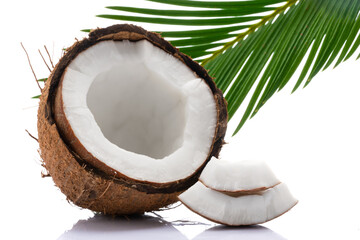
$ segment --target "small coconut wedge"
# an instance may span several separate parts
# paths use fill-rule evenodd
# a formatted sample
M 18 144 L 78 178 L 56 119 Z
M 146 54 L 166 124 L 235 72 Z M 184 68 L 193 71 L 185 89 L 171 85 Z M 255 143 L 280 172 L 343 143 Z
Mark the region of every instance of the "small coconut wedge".
M 292 196 L 287 186 L 283 183 L 279 184 L 273 188 L 262 191 L 252 195 L 245 195 L 234 197 L 228 195 L 208 188 L 199 182 L 179 196 L 180 201 L 186 205 L 191 210 L 209 220 L 222 224 L 233 226 L 250 225 L 263 223 L 273 219 L 283 214 L 288 211 L 299 202 Z
M 233 194 L 240 194 L 247 193 L 249 194 L 268 189 L 273 187 L 280 183 L 280 182 L 267 164 L 261 161 L 244 161 L 232 162 L 224 160 L 220 160 L 213 156 L 212 158 L 205 168 L 200 176 L 199 180 L 207 187 L 217 191 Z

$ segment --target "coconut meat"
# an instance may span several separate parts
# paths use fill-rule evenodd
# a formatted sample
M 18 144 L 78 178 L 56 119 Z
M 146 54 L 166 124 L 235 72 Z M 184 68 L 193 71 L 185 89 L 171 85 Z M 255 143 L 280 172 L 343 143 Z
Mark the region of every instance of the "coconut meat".
M 211 90 L 203 79 L 199 78 L 188 66 L 175 57 L 145 40 L 134 42 L 124 41 L 102 41 L 82 52 L 72 61 L 65 71 L 62 83 L 62 96 L 64 113 L 75 135 L 88 152 L 109 167 L 129 177 L 137 180 L 162 183 L 171 182 L 186 178 L 191 175 L 204 163 L 211 149 L 217 122 L 217 107 Z
M 265 162 L 252 160 L 234 161 L 220 160 L 214 157 L 213 157 L 206 166 L 200 176 L 199 180 L 208 187 L 218 191 L 227 192 L 248 192 L 262 190 L 272 187 L 280 183 L 280 182 L 270 168 Z
M 279 216 L 286 212 L 296 205 L 297 201 L 291 194 L 286 185 L 282 183 L 274 187 L 252 195 L 244 195 L 236 197 L 233 197 L 206 187 L 200 182 L 198 182 L 179 196 L 180 200 L 193 211 L 206 218 L 216 222 L 234 226 L 243 225 L 249 225 L 263 223 Z

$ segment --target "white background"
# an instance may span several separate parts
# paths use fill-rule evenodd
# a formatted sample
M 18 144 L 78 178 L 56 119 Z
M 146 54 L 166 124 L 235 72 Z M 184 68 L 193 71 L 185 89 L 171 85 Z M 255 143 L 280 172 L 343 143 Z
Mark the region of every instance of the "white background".
M 114 21 L 95 18 L 96 14 L 108 12 L 103 7 L 109 5 L 115 5 L 128 2 L 120 0 L 92 1 L 47 1 L 43 0 L 21 1 L 3 1 L 0 11 L 1 37 L 0 69 L 1 75 L 0 100 L 1 106 L 0 130 L 1 142 L 1 198 L 1 239 L 116 239 L 211 239 L 360 239 L 360 173 L 360 111 L 359 107 L 360 97 L 359 61 L 351 59 L 334 70 L 330 69 L 318 75 L 308 87 L 291 95 L 290 91 L 293 84 L 274 96 L 265 106 L 255 118 L 249 121 L 235 138 L 227 138 L 229 144 L 224 147 L 221 157 L 231 159 L 256 159 L 266 161 L 282 181 L 287 183 L 293 193 L 299 200 L 299 204 L 285 215 L 261 226 L 246 228 L 225 228 L 211 223 L 192 213 L 183 206 L 159 213 L 165 218 L 146 218 L 133 220 L 115 219 L 98 216 L 89 211 L 72 206 L 55 186 L 50 178 L 43 179 L 40 174 L 42 170 L 37 143 L 25 134 L 25 128 L 36 136 L 36 113 L 38 101 L 29 98 L 39 93 L 20 43 L 22 41 L 28 51 L 38 78 L 46 77 L 49 73 L 36 50 L 43 49 L 43 44 L 48 47 L 56 62 L 63 47 L 71 46 L 76 36 L 79 40 L 85 36 L 79 29 L 111 25 Z M 143 25 L 149 29 L 155 29 L 154 25 Z M 132 0 L 132 5 L 138 5 L 140 1 Z M 229 126 L 230 130 L 234 130 L 234 123 Z

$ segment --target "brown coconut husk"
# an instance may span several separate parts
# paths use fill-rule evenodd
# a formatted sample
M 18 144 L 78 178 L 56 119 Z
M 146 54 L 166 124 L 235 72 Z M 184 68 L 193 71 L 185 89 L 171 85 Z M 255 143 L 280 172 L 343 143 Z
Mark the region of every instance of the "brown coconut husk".
M 139 27 L 132 25 L 122 24 L 90 32 L 89 37 L 75 43 L 59 61 L 47 81 L 40 100 L 38 115 L 38 131 L 40 148 L 45 167 L 52 177 L 55 183 L 71 202 L 81 207 L 109 214 L 132 214 L 155 210 L 177 201 L 177 195 L 188 188 L 196 182 L 202 170 L 213 155 L 217 157 L 224 142 L 224 136 L 226 131 L 227 119 L 226 103 L 221 92 L 215 85 L 207 71 L 189 57 L 181 53 L 169 43 L 155 33 L 149 32 Z M 69 123 L 66 118 L 63 109 L 61 88 L 63 75 L 71 61 L 81 52 L 101 41 L 121 41 L 123 40 L 135 41 L 146 40 L 182 61 L 207 83 L 213 94 L 217 105 L 218 119 L 212 146 L 205 162 L 195 173 L 185 179 L 168 183 L 156 183 L 139 181 L 126 176 L 102 163 L 88 152 L 74 134 Z

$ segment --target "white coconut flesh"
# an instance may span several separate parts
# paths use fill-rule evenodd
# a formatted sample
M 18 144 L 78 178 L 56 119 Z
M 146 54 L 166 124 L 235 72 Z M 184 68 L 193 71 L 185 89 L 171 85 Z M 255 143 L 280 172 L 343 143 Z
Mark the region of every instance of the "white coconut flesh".
M 206 187 L 200 182 L 198 182 L 179 196 L 180 200 L 193 211 L 204 217 L 216 222 L 228 225 L 249 225 L 263 223 L 279 216 L 286 212 L 296 205 L 297 201 L 291 194 L 286 185 L 282 183 L 274 187 L 252 195 L 244 195 L 236 197 L 232 197 L 228 195 Z
M 248 192 L 262 190 L 272 187 L 280 183 L 280 182 L 270 168 L 265 162 L 252 160 L 236 161 L 232 161 L 220 160 L 214 157 L 212 157 L 200 176 L 199 180 L 208 187 L 218 191 L 229 192 Z
M 111 168 L 125 175 L 137 180 L 161 183 L 171 182 L 186 178 L 191 175 L 204 163 L 211 149 L 217 122 L 217 109 L 213 94 L 204 80 L 200 78 L 187 66 L 183 62 L 145 40 L 135 42 L 123 41 L 104 41 L 96 44 L 79 54 L 70 64 L 67 68 L 63 78 L 62 93 L 64 113 L 75 135 L 90 154 Z

